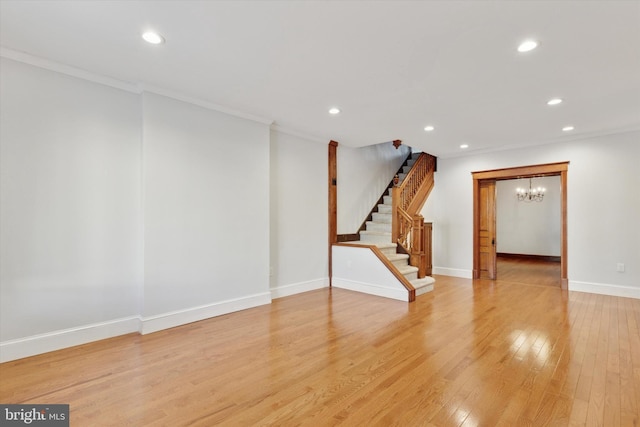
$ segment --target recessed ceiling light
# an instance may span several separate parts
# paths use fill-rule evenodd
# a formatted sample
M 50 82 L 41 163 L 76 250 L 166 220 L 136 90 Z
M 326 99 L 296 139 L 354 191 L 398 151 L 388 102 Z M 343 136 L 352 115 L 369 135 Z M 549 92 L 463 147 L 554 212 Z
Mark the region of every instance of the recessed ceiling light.
M 562 128 L 562 131 L 567 132 L 572 131 L 574 130 L 574 126 L 566 126 Z
M 523 52 L 528 52 L 534 49 L 538 46 L 538 43 L 534 40 L 526 40 L 519 45 L 517 49 L 519 53 L 520 52 L 525 53 Z
M 424 128 L 425 131 L 430 132 L 434 130 L 435 128 L 434 126 L 430 125 L 426 126 Z
M 557 105 L 563 102 L 564 101 L 560 98 L 553 98 L 547 102 L 547 105 L 554 106 L 552 105 Z
M 460 147 L 462 149 L 466 149 L 470 146 L 467 144 L 461 144 Z
M 165 40 L 161 35 L 157 33 L 152 31 L 148 31 L 148 32 L 143 33 L 142 38 L 149 43 L 154 44 L 161 44 L 165 42 Z
M 330 108 L 328 112 L 333 115 L 335 115 L 339 114 L 341 110 L 339 108 L 333 107 L 334 108 Z

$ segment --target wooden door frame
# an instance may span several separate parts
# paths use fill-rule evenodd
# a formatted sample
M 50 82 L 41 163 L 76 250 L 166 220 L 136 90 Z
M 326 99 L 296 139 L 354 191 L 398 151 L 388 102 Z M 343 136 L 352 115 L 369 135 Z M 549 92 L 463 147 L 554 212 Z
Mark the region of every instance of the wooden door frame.
M 487 180 L 500 180 L 548 176 L 561 176 L 561 287 L 561 289 L 568 289 L 568 279 L 567 256 L 568 252 L 567 237 L 567 175 L 569 162 L 562 162 L 516 167 L 472 172 L 473 186 L 473 279 L 479 278 L 480 272 L 479 234 L 480 218 L 480 214 L 479 195 L 480 181 Z

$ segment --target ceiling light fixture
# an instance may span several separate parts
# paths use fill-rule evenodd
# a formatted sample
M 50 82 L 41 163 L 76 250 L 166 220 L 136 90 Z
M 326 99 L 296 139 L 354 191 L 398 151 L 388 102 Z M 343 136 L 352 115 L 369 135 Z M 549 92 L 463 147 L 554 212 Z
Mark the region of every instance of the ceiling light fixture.
M 573 131 L 575 129 L 574 126 L 566 126 L 562 128 L 562 131 L 567 132 Z
M 466 149 L 470 146 L 467 144 L 461 144 L 460 147 L 462 149 Z
M 519 45 L 517 49 L 520 53 L 528 52 L 534 49 L 538 46 L 538 43 L 534 40 L 526 40 Z
M 151 31 L 148 31 L 142 34 L 142 38 L 147 42 L 151 44 L 161 44 L 165 42 L 165 39 L 159 34 L 155 32 Z
M 543 200 L 546 189 L 543 187 L 532 188 L 531 178 L 529 178 L 529 189 L 518 187 L 516 190 L 516 194 L 518 202 L 519 201 L 529 202 L 533 201 L 540 202 Z
M 328 111 L 330 114 L 335 115 L 339 114 L 341 110 L 339 108 L 333 107 L 334 108 L 330 108 Z
M 425 131 L 430 132 L 434 130 L 435 128 L 434 126 L 430 125 L 426 126 L 424 128 Z
M 552 105 L 557 105 L 563 102 L 564 101 L 560 98 L 553 98 L 547 102 L 547 105 L 554 106 Z

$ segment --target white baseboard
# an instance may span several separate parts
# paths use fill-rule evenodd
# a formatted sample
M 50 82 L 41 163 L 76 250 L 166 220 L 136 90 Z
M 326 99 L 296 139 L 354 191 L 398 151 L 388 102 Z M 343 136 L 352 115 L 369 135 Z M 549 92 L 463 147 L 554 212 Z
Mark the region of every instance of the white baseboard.
M 472 279 L 473 275 L 472 274 L 472 270 L 459 269 L 455 269 L 443 267 L 433 267 L 432 273 L 437 275 L 441 275 L 464 278 Z
M 265 292 L 258 294 L 250 295 L 245 297 L 229 300 L 214 303 L 161 314 L 142 318 L 141 333 L 147 334 L 162 330 L 222 315 L 271 303 L 271 296 L 269 292 Z
M 221 315 L 271 303 L 270 292 L 234 299 L 144 318 L 135 316 L 119 319 L 36 335 L 24 338 L 0 342 L 0 363 L 6 362 L 109 338 L 130 333 L 139 333 L 146 334 Z
M 376 285 L 337 278 L 332 278 L 332 286 L 336 288 L 340 288 L 374 295 L 408 302 L 409 298 L 409 292 L 405 289 L 398 289 L 383 287 Z
M 138 332 L 140 329 L 140 316 L 133 316 L 106 322 L 102 322 L 43 334 L 36 335 L 24 338 L 6 341 L 0 343 L 0 363 L 36 355 L 113 337 L 130 333 Z
M 621 297 L 640 299 L 640 288 L 598 283 L 594 283 L 575 281 L 569 280 L 568 286 L 568 290 L 571 291 L 584 292 L 598 294 Z
M 297 283 L 275 287 L 271 289 L 271 298 L 275 299 L 318 289 L 325 288 L 329 286 L 329 282 L 328 278 L 322 278 L 309 281 Z

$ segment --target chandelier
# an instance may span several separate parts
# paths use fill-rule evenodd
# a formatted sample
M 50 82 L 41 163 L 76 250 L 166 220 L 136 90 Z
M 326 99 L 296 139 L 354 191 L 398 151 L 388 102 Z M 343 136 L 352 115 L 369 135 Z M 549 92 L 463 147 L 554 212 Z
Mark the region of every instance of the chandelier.
M 529 189 L 518 187 L 516 190 L 516 194 L 518 201 L 530 202 L 533 201 L 540 202 L 543 200 L 546 189 L 543 187 L 532 188 L 531 181 L 533 180 L 529 178 Z

